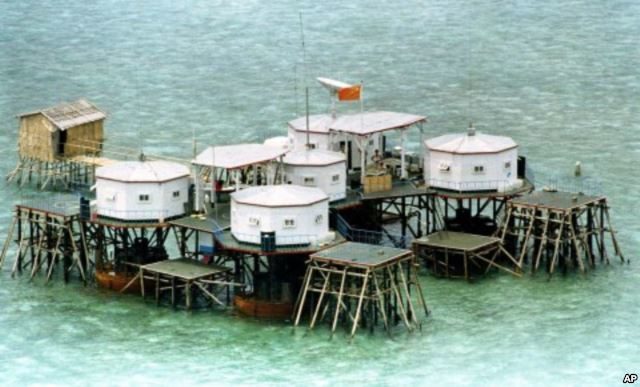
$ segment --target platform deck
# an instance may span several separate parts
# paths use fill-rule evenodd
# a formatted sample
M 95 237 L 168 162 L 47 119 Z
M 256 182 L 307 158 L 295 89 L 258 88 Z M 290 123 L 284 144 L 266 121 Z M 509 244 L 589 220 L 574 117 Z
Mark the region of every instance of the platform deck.
M 410 182 L 405 182 L 393 185 L 391 190 L 375 192 L 370 193 L 362 194 L 362 200 L 379 200 L 396 198 L 401 197 L 419 196 L 420 195 L 434 194 L 436 192 L 423 186 L 424 187 L 417 187 Z
M 155 273 L 171 277 L 175 277 L 187 281 L 193 281 L 202 278 L 210 277 L 231 270 L 230 268 L 222 266 L 210 265 L 206 265 L 198 261 L 192 260 L 193 259 L 180 258 L 161 261 L 141 266 L 140 269 L 148 272 Z
M 414 244 L 420 245 L 432 248 L 437 248 L 462 251 L 467 252 L 480 250 L 500 243 L 501 242 L 500 238 L 466 233 L 449 231 L 439 231 L 427 236 L 414 240 Z
M 231 233 L 230 230 L 225 230 L 220 234 L 215 236 L 217 242 L 221 245 L 223 249 L 248 254 L 271 255 L 311 254 L 316 252 L 336 245 L 345 242 L 345 239 L 338 233 L 336 233 L 336 237 L 333 241 L 320 245 L 314 245 L 308 244 L 302 245 L 276 246 L 275 250 L 267 252 L 262 250 L 260 245 L 242 242 L 237 240 Z
M 587 205 L 594 204 L 604 198 L 601 197 L 593 196 L 576 193 L 556 191 L 536 191 L 531 193 L 511 200 L 511 205 L 530 207 L 543 208 L 562 211 L 568 211 L 586 206 Z
M 348 266 L 373 268 L 394 262 L 403 258 L 412 256 L 412 251 L 403 249 L 381 246 L 375 246 L 368 244 L 352 242 L 347 242 L 321 251 L 312 255 L 311 258 L 316 261 L 325 262 L 329 262 L 333 264 Z
M 183 228 L 205 232 L 211 232 L 228 229 L 230 226 L 230 204 L 224 203 L 226 204 L 219 204 L 217 209 L 209 210 L 212 212 L 207 215 L 190 215 L 174 219 L 168 222 L 169 224 L 180 227 L 185 227 Z
M 15 206 L 22 211 L 29 211 L 29 210 L 48 214 L 50 215 L 68 218 L 74 217 L 79 215 L 79 202 L 74 202 L 49 200 L 47 201 L 43 200 L 31 201 L 28 200 Z

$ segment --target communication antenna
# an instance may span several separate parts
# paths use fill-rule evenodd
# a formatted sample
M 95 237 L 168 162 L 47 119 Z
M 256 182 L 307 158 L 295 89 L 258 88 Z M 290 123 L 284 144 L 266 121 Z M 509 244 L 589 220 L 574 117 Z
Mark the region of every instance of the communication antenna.
M 302 14 L 300 11 L 299 15 L 300 27 L 301 41 L 303 57 L 303 72 L 305 92 L 305 100 L 306 134 L 306 149 L 310 149 L 309 119 L 309 89 L 307 83 L 307 73 L 306 54 L 306 50 L 304 32 Z

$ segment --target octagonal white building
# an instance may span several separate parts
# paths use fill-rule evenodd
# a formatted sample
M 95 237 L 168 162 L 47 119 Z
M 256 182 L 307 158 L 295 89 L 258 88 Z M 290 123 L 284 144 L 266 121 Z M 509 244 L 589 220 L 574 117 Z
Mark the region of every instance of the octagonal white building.
M 123 161 L 107 166 L 101 167 L 96 170 L 96 195 L 97 215 L 124 220 L 162 220 L 182 215 L 185 213 L 184 203 L 188 201 L 188 193 L 190 172 L 186 166 L 177 163 L 164 161 Z
M 254 244 L 260 244 L 263 233 L 275 233 L 275 245 L 280 246 L 306 244 L 313 244 L 325 240 L 330 236 L 328 222 L 328 196 L 319 188 L 290 185 L 269 185 L 251 187 L 231 194 L 231 233 L 238 241 Z
M 317 149 L 305 149 L 291 152 L 284 156 L 283 160 L 285 176 L 288 183 L 301 186 L 318 187 L 329 196 L 329 201 L 336 201 L 346 198 L 346 159 L 345 155 L 339 152 L 335 152 Z
M 519 183 L 517 176 L 517 145 L 511 137 L 489 135 L 477 132 L 471 126 L 466 133 L 448 134 L 425 141 L 424 176 L 426 183 L 432 187 L 460 191 L 502 191 L 516 187 Z

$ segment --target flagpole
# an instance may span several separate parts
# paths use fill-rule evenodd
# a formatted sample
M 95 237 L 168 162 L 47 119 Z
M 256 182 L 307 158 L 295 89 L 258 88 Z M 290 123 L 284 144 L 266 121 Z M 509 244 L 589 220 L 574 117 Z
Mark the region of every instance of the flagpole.
M 364 140 L 361 146 L 361 184 L 364 185 L 366 173 L 366 150 L 368 137 L 364 136 Z M 364 112 L 363 83 L 361 79 L 360 86 L 359 94 L 360 106 L 360 118 L 361 132 L 363 132 L 364 126 L 364 120 L 363 116 Z

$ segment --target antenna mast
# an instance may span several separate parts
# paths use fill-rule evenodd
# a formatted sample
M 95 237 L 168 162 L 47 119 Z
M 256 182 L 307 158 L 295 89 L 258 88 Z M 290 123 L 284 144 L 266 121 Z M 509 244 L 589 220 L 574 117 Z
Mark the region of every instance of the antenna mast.
M 307 76 L 306 55 L 306 51 L 304 35 L 303 21 L 302 16 L 302 12 L 300 12 L 299 15 L 301 39 L 303 58 L 303 72 L 305 91 L 305 105 L 306 127 L 306 148 L 310 150 L 309 118 L 309 89 L 307 83 Z

